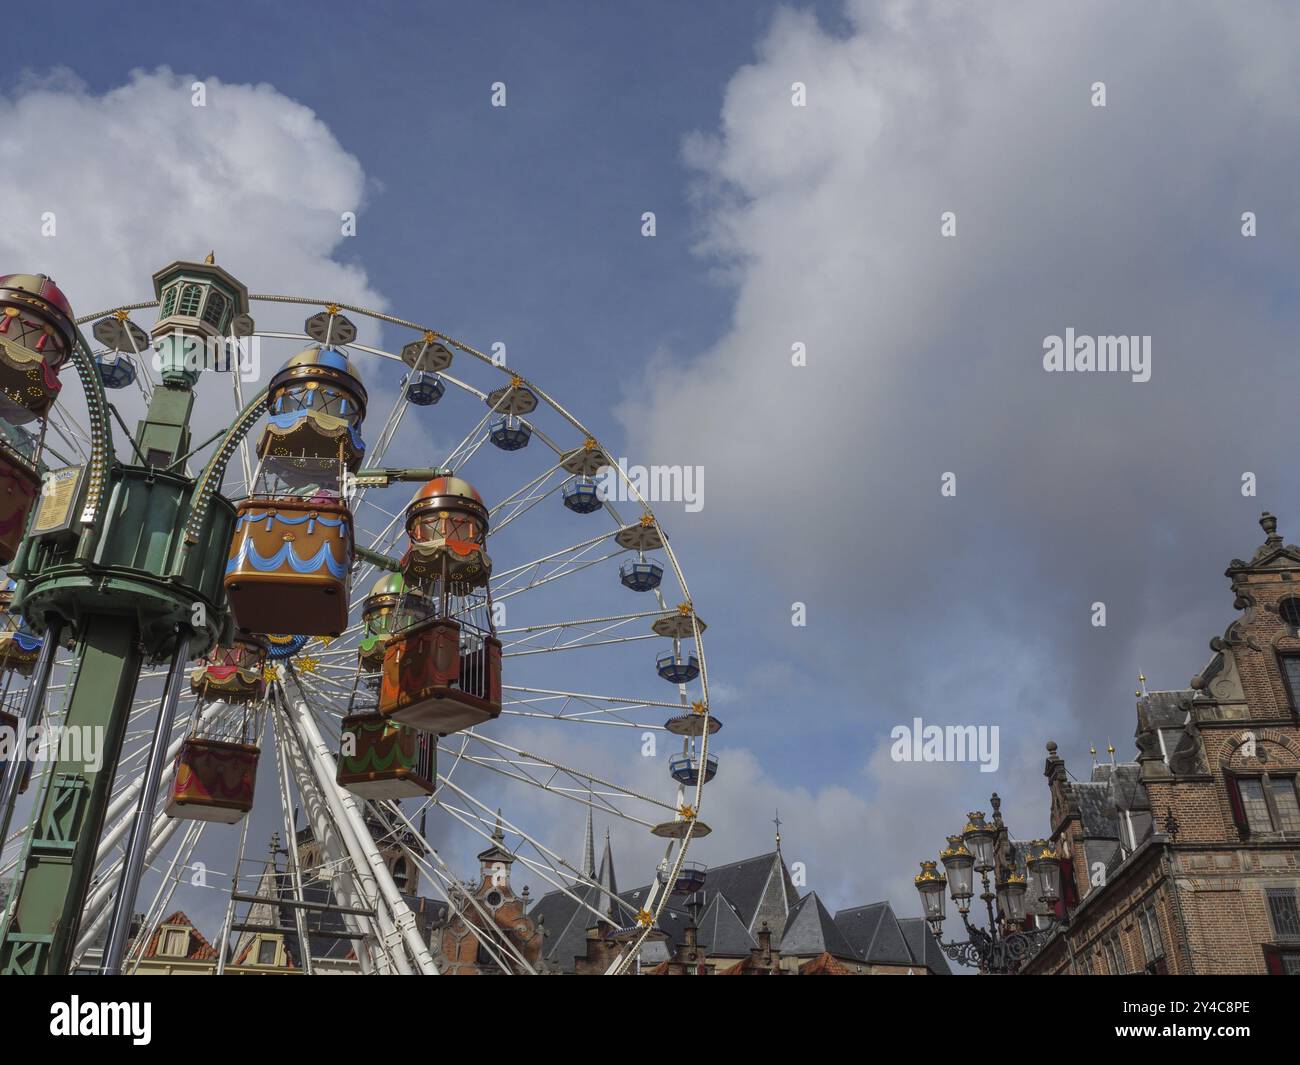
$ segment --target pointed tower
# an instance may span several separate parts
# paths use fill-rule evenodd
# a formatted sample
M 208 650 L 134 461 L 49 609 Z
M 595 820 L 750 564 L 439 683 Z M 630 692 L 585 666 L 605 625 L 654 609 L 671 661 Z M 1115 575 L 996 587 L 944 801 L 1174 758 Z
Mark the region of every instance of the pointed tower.
M 595 878 L 594 835 L 592 810 L 588 805 L 586 820 L 583 856 L 581 870 L 584 877 Z
M 609 831 L 606 830 L 604 847 L 600 867 L 596 879 L 601 888 L 596 906 L 601 912 L 609 915 L 614 921 L 616 925 L 622 923 L 619 919 L 617 897 L 618 892 Z

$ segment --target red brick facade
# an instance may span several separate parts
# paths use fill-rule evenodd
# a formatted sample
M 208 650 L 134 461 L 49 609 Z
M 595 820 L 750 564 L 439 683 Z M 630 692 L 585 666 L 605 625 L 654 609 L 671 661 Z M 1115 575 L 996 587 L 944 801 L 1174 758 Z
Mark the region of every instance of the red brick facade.
M 1071 782 L 1052 743 L 1045 771 L 1052 795 L 1052 835 L 1074 878 L 1065 891 L 1069 923 L 1027 966 L 1025 972 L 1223 974 L 1300 973 L 1300 728 L 1288 668 L 1300 697 L 1300 548 L 1283 543 L 1270 514 L 1260 519 L 1267 538 L 1249 562 L 1234 559 L 1227 570 L 1239 615 L 1210 646 L 1215 655 L 1186 691 L 1142 693 L 1138 702 L 1137 762 L 1097 766 L 1091 781 Z

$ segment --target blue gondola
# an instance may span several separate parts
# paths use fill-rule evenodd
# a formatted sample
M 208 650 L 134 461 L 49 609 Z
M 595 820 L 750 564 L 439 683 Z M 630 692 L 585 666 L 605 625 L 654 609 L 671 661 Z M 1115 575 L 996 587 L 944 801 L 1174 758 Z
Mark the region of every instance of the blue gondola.
M 677 782 L 687 786 L 696 786 L 699 781 L 699 758 L 694 755 L 677 755 L 670 759 L 670 774 Z M 716 774 L 718 766 L 718 759 L 714 755 L 709 755 L 705 762 L 704 780 L 706 784 L 712 780 Z
M 569 509 L 580 514 L 589 514 L 601 509 L 603 503 L 599 496 L 598 487 L 594 481 L 583 478 L 574 481 L 566 485 L 563 491 L 563 503 Z
M 115 353 L 111 354 L 106 353 L 95 356 L 95 361 L 103 386 L 108 389 L 120 389 L 128 387 L 136 381 L 137 369 L 132 359 L 127 355 Z
M 626 561 L 620 568 L 620 579 L 622 584 L 633 591 L 640 592 L 651 591 L 660 585 L 663 574 L 663 567 L 651 561 Z
M 671 893 L 677 895 L 691 894 L 703 889 L 706 883 L 707 875 L 707 867 L 701 863 L 693 861 L 683 861 L 671 889 Z M 660 868 L 657 873 L 657 878 L 661 884 L 666 884 L 668 879 L 668 869 Z
M 423 406 L 429 406 L 437 403 L 442 397 L 445 392 L 445 384 L 438 375 L 417 369 L 408 377 L 405 394 L 408 401 L 414 405 Z
M 695 679 L 699 674 L 699 664 L 696 655 L 692 654 L 683 659 L 673 652 L 669 652 L 657 657 L 657 671 L 660 676 L 671 683 L 678 684 L 685 684 Z
M 515 451 L 523 448 L 529 443 L 532 431 L 530 426 L 511 416 L 502 416 L 493 423 L 489 435 L 491 442 L 497 447 L 506 451 Z

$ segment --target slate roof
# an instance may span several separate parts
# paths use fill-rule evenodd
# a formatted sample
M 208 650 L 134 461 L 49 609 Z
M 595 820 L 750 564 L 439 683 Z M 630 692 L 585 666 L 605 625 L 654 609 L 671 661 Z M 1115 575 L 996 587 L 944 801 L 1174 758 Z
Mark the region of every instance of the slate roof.
M 919 964 L 908 944 L 902 928 L 888 901 L 837 911 L 833 921 L 853 948 L 857 957 L 869 963 L 899 965 Z
M 750 952 L 757 949 L 757 931 L 763 919 L 759 911 L 767 895 L 790 900 L 784 922 L 769 922 L 774 948 L 787 955 L 810 959 L 814 968 L 820 956 L 878 964 L 915 965 L 946 976 L 952 973 L 922 919 L 898 920 L 888 902 L 846 909 L 832 917 L 814 891 L 799 899 L 778 850 L 709 869 L 705 888 L 689 898 L 675 896 L 664 909 L 657 928 L 666 936 L 665 948 L 670 952 L 683 942 L 685 929 L 691 922 L 690 907 L 695 907 L 698 945 L 710 956 L 739 959 L 739 965 L 717 971 L 737 974 L 748 971 Z M 543 895 L 528 912 L 530 917 L 541 922 L 546 934 L 543 958 L 563 972 L 574 972 L 574 958 L 585 954 L 587 929 L 596 921 L 591 912 L 558 890 Z M 646 886 L 618 893 L 618 897 L 636 910 L 643 906 L 650 890 Z M 600 909 L 600 888 L 591 885 L 574 894 Z M 612 876 L 612 857 L 607 843 L 598 882 L 604 882 L 604 866 L 611 868 L 609 887 L 616 891 Z M 821 967 L 831 971 L 844 967 L 822 962 Z
M 542 955 L 545 960 L 564 972 L 572 973 L 575 968 L 574 958 L 585 954 L 586 929 L 597 922 L 591 911 L 559 891 L 553 891 L 542 896 L 529 911 L 528 916 L 540 926 L 544 936 Z M 598 907 L 600 890 L 593 886 L 587 886 L 573 892 L 592 908 Z
M 1184 705 L 1192 701 L 1204 701 L 1204 694 L 1192 689 L 1147 692 L 1138 700 L 1136 737 L 1138 746 L 1145 757 L 1162 758 L 1175 774 L 1198 773 L 1205 769 L 1201 746 L 1194 732 L 1189 727 L 1189 714 Z
M 1091 838 L 1122 839 L 1120 821 L 1126 813 L 1149 813 L 1151 808 L 1147 790 L 1141 779 L 1141 766 L 1137 763 L 1099 764 L 1094 766 L 1090 780 L 1073 782 L 1069 785 L 1078 805 L 1085 836 Z
M 780 878 L 778 886 L 785 896 L 787 909 L 795 904 L 798 895 L 779 850 L 708 869 L 705 887 L 699 894 L 700 900 L 706 907 L 716 894 L 724 894 L 745 921 L 746 926 L 752 932 L 756 931 L 754 924 L 756 913 L 774 875 Z
M 1139 721 L 1152 728 L 1170 728 L 1181 727 L 1187 719 L 1187 713 L 1181 703 L 1196 697 L 1197 692 L 1191 689 L 1171 691 L 1149 691 L 1139 700 L 1138 707 Z
M 764 899 L 771 893 L 788 901 L 781 908 L 782 918 L 798 896 L 779 850 L 708 869 L 705 888 L 689 897 L 673 896 L 660 916 L 658 927 L 667 937 L 667 948 L 670 953 L 683 941 L 685 928 L 691 922 L 690 905 L 696 904 L 702 917 L 717 896 L 724 895 L 731 908 L 751 935 L 757 930 L 754 926 Z M 529 911 L 530 918 L 543 918 L 546 935 L 543 958 L 565 972 L 574 971 L 574 957 L 585 952 L 586 929 L 596 922 L 593 914 L 561 891 L 552 891 L 543 895 Z M 649 884 L 616 894 L 635 912 L 643 907 L 649 894 Z M 599 909 L 597 888 L 588 887 L 575 895 Z M 774 922 L 771 927 L 774 948 L 781 930 Z
M 952 975 L 947 960 L 923 918 L 903 918 L 898 922 L 916 965 L 926 967 L 933 975 Z
M 757 940 L 750 934 L 736 909 L 723 894 L 718 893 L 700 917 L 697 930 L 697 943 L 710 956 L 743 958 L 749 956 L 750 951 L 758 947 Z
M 592 873 L 597 884 L 576 887 L 573 893 L 586 903 L 585 907 L 559 891 L 547 892 L 527 913 L 536 922 L 540 920 L 544 935 L 542 957 L 567 973 L 575 969 L 574 959 L 586 953 L 586 930 L 597 923 L 597 917 L 588 906 L 603 914 L 616 910 L 611 898 L 619 896 L 611 845 L 607 834 L 599 870 Z M 617 907 L 619 923 L 630 922 L 630 916 Z M 588 843 L 594 855 L 594 843 L 591 839 L 589 824 Z
M 815 957 L 824 953 L 840 958 L 859 960 L 859 955 L 839 928 L 815 892 L 809 892 L 791 910 L 782 934 L 780 951 L 783 956 L 804 957 Z

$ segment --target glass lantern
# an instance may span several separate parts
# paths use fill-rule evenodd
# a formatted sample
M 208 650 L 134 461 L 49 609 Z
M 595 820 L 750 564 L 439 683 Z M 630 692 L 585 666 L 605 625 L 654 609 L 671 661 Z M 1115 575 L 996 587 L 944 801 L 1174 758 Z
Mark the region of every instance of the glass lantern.
M 973 895 L 973 870 L 975 859 L 965 846 L 961 835 L 948 836 L 948 846 L 940 855 L 953 900 L 957 903 L 960 912 L 964 913 L 968 912 L 970 899 Z
M 991 871 L 994 866 L 994 850 L 995 832 L 993 828 L 985 823 L 983 811 L 968 812 L 968 823 L 962 833 L 966 847 L 974 857 L 976 871 L 982 874 Z
M 1039 899 L 1048 905 L 1053 905 L 1060 899 L 1061 857 L 1046 840 L 1035 840 L 1030 845 L 1030 851 L 1025 863 L 1030 873 L 1035 879 Z
M 937 870 L 937 861 L 927 860 L 920 863 L 922 872 L 913 879 L 922 901 L 925 919 L 929 922 L 934 933 L 938 936 L 940 927 L 946 915 L 946 897 L 947 881 L 944 875 Z
M 997 898 L 999 909 L 1005 920 L 1014 925 L 1020 925 L 1025 919 L 1025 900 L 1028 884 L 1025 876 L 1012 871 L 997 885 Z

